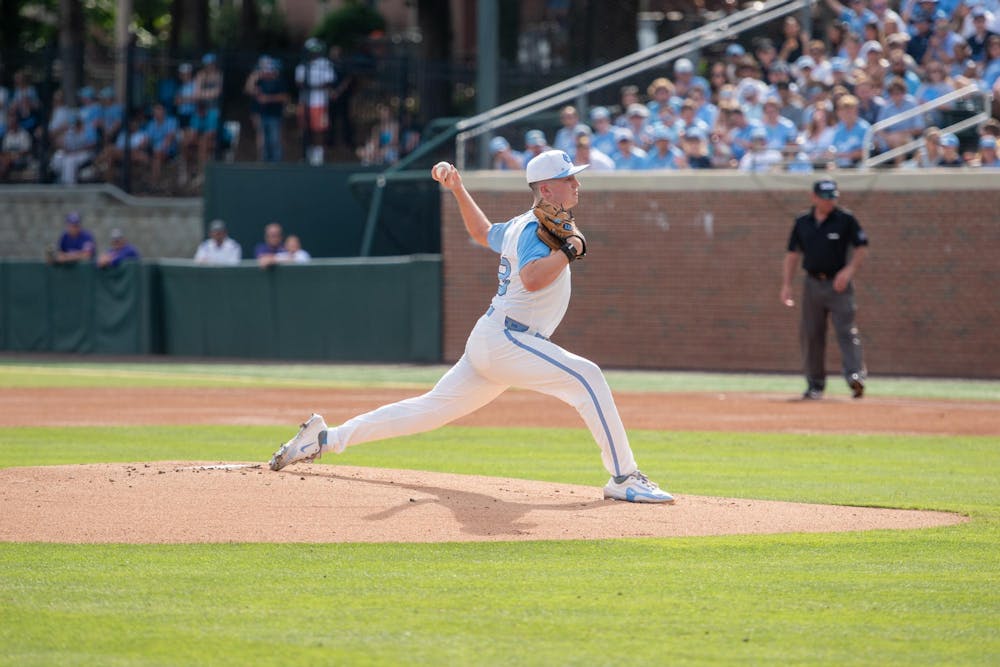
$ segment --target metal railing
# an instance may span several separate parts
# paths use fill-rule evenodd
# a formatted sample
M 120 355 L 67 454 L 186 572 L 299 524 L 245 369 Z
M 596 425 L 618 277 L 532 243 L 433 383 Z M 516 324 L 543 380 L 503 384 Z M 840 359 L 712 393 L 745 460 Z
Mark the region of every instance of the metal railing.
M 872 157 L 873 137 L 881 130 L 948 105 L 955 101 L 978 94 L 983 100 L 983 110 L 975 115 L 941 129 L 941 133 L 957 133 L 986 121 L 991 117 L 992 94 L 983 90 L 976 84 L 971 84 L 896 115 L 887 118 L 872 125 L 867 129 L 863 139 L 862 158 L 859 168 L 867 169 L 892 160 L 924 145 L 925 139 L 920 137 L 902 145 Z
M 538 112 L 567 102 L 575 98 L 584 100 L 589 93 L 731 37 L 749 29 L 811 6 L 817 0 L 772 0 L 764 3 L 756 3 L 748 8 L 602 66 L 512 101 L 460 122 L 457 127 L 456 146 L 456 165 L 461 169 L 465 167 L 466 142 L 470 139 Z

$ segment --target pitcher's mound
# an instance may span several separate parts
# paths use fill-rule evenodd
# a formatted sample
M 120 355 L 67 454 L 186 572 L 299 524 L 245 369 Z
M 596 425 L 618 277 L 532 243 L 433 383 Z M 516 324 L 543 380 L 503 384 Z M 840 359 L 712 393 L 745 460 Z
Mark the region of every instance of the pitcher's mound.
M 275 474 L 260 463 L 159 462 L 10 468 L 0 470 L 0 541 L 31 541 L 77 543 L 309 542 L 420 542 L 588 539 L 904 529 L 951 525 L 968 520 L 952 513 L 808 504 L 678 495 L 675 505 L 642 505 L 604 500 L 599 487 L 418 471 L 298 464 Z

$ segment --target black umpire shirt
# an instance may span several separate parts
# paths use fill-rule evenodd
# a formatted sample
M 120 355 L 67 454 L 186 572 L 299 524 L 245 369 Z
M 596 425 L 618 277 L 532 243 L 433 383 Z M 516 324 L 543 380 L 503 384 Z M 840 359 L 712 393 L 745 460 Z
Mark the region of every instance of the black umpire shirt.
M 836 206 L 822 223 L 818 223 L 814 215 L 814 209 L 796 218 L 788 244 L 788 252 L 803 252 L 803 267 L 809 274 L 823 274 L 831 278 L 846 265 L 848 247 L 868 246 L 868 238 L 855 217 L 848 211 Z

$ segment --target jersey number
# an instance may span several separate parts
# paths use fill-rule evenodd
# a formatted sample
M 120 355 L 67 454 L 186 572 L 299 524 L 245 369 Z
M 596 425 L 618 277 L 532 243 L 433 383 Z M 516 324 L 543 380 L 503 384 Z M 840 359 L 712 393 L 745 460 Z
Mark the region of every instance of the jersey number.
M 498 272 L 498 278 L 499 284 L 497 294 L 502 297 L 506 294 L 510 280 L 510 276 L 512 272 L 510 261 L 505 256 L 501 256 L 499 269 Z

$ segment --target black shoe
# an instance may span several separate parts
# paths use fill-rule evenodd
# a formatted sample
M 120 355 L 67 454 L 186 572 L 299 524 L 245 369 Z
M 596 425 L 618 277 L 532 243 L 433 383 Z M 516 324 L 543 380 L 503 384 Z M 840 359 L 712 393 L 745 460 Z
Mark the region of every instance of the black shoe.
M 804 392 L 802 396 L 802 400 L 819 400 L 823 398 L 823 391 L 816 389 L 809 389 Z
M 857 374 L 853 374 L 848 382 L 849 386 L 852 391 L 852 398 L 857 399 L 862 398 L 864 393 L 865 387 L 864 383 Z

